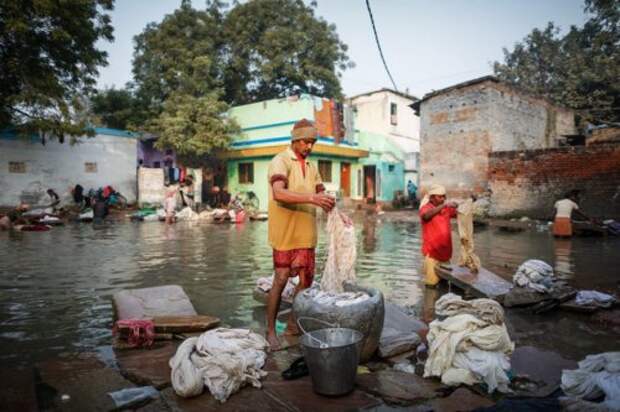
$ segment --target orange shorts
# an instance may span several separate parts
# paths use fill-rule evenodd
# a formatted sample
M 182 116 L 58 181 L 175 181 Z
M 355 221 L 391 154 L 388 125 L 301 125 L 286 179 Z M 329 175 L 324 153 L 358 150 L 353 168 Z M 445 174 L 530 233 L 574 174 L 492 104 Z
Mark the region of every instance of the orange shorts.
M 315 248 L 306 248 L 304 249 L 295 249 L 284 251 L 280 251 L 273 249 L 273 257 L 274 267 L 277 268 L 284 269 L 282 268 L 290 269 L 290 277 L 300 276 L 299 281 L 303 288 L 307 288 L 311 286 L 314 278 L 315 262 Z

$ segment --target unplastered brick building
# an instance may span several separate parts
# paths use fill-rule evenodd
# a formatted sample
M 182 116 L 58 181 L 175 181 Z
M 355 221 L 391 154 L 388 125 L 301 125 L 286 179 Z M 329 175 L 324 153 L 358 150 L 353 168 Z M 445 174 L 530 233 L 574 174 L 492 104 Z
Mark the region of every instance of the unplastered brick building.
M 433 183 L 443 184 L 453 196 L 464 196 L 470 193 L 482 193 L 489 189 L 489 154 L 496 152 L 541 149 L 558 147 L 565 136 L 576 134 L 573 112 L 553 105 L 547 100 L 527 94 L 491 76 L 486 76 L 429 93 L 413 106 L 420 112 L 421 160 L 420 164 L 422 189 Z

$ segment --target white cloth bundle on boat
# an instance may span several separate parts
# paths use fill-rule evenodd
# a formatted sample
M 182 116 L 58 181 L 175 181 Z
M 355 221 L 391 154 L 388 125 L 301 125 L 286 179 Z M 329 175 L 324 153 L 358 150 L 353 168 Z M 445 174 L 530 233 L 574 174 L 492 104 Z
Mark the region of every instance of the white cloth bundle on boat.
M 267 374 L 262 368 L 266 359 L 266 349 L 269 345 L 262 336 L 245 329 L 236 329 L 219 328 L 205 332 L 200 336 L 186 339 L 179 347 L 176 353 L 170 360 L 172 386 L 178 396 L 189 397 L 200 395 L 206 385 L 215 399 L 224 402 L 234 393 L 247 383 L 255 387 L 261 387 L 260 379 Z
M 346 225 L 342 215 L 336 207 L 329 212 L 327 221 L 328 245 L 328 249 L 327 260 L 320 284 L 323 291 L 330 292 L 342 292 L 344 281 L 356 281 L 355 265 L 357 256 L 355 230 L 353 225 Z
M 578 370 L 563 370 L 561 381 L 561 388 L 568 397 L 561 402 L 567 405 L 568 409 L 576 410 L 580 408 L 584 410 L 601 410 L 620 411 L 620 352 L 609 352 L 587 356 L 578 363 Z M 601 403 L 587 402 L 605 395 L 605 400 Z
M 520 265 L 513 277 L 513 284 L 520 287 L 527 287 L 542 293 L 548 292 L 553 286 L 555 280 L 555 276 L 552 267 L 542 260 L 531 259 Z
M 577 304 L 583 306 L 596 306 L 606 308 L 610 307 L 617 302 L 615 296 L 592 290 L 585 290 L 578 292 L 575 299 Z
M 199 215 L 195 212 L 189 207 L 186 207 L 174 215 L 178 221 L 190 221 L 197 220 Z
M 463 301 L 459 296 L 449 293 L 438 300 L 435 309 L 436 314 L 449 317 L 443 320 L 433 320 L 427 338 L 429 345 L 429 356 L 425 364 L 424 377 L 435 376 L 441 377 L 443 383 L 452 386 L 485 382 L 490 393 L 496 389 L 502 392 L 509 392 L 509 379 L 506 372 L 510 369 L 509 355 L 514 351 L 514 344 L 510 339 L 504 321 L 503 309 L 498 303 L 490 299 L 477 299 L 470 301 Z

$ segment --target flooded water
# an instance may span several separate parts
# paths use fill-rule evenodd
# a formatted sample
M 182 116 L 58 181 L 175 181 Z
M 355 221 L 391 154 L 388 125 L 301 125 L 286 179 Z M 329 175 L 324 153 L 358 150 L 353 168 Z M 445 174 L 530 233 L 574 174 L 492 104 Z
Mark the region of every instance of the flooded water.
M 112 295 L 121 289 L 177 284 L 185 289 L 199 313 L 215 315 L 231 326 L 256 327 L 263 323 L 264 309 L 251 297 L 256 278 L 267 275 L 272 271 L 271 250 L 267 243 L 267 222 L 249 222 L 243 225 L 224 225 L 180 223 L 172 226 L 155 223 L 132 223 L 122 221 L 98 227 L 88 224 L 71 224 L 46 232 L 0 233 L 0 359 L 4 365 L 29 364 L 52 357 L 102 349 L 110 345 L 113 319 Z M 529 258 L 539 258 L 551 263 L 557 272 L 578 288 L 597 289 L 617 293 L 620 239 L 586 238 L 556 241 L 546 232 L 503 233 L 493 229 L 484 229 L 476 233 L 477 250 L 485 267 L 508 279 L 520 263 Z M 425 291 L 420 278 L 420 227 L 418 222 L 400 213 L 384 215 L 379 221 L 360 215 L 355 217 L 358 234 L 358 282 L 382 289 L 388 299 L 412 307 L 422 315 L 427 312 L 442 291 Z M 547 315 L 534 316 L 523 311 L 509 310 L 508 320 L 510 332 L 517 345 L 528 345 L 558 352 L 568 359 L 579 359 L 589 353 L 617 349 L 618 334 L 589 323 L 588 316 L 556 311 Z M 325 256 L 325 235 L 321 233 L 317 257 L 317 273 L 321 273 Z

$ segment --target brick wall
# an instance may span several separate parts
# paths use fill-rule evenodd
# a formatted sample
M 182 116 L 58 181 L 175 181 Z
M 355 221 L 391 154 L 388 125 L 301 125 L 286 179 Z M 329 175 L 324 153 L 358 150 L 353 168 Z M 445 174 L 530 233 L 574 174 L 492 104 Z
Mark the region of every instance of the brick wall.
M 523 151 L 498 152 L 489 154 L 488 180 L 492 195 L 492 214 L 498 216 L 528 216 L 536 218 L 547 218 L 553 215 L 553 204 L 570 190 L 580 190 L 582 197 L 580 206 L 587 215 L 620 219 L 620 144 L 602 144 L 588 147 L 583 146 Z

